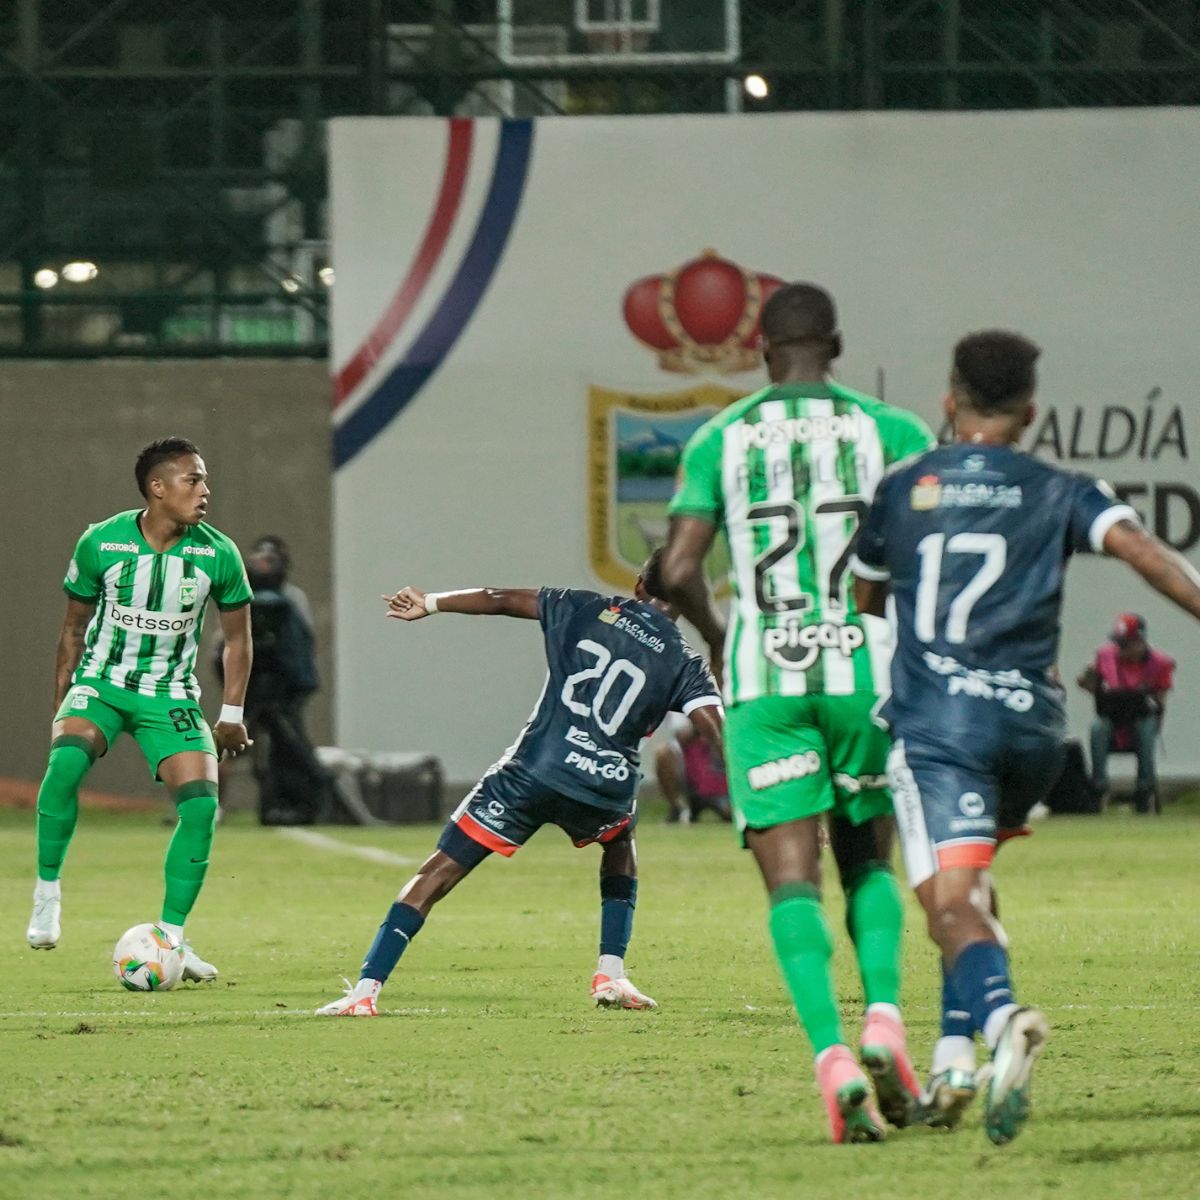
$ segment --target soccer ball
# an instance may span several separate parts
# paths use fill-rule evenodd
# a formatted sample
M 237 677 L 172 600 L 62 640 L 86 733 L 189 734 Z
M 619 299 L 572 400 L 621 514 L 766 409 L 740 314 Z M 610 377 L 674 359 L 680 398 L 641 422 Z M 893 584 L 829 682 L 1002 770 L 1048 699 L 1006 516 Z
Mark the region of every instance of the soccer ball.
M 155 924 L 139 924 L 126 931 L 117 942 L 113 952 L 114 973 L 124 989 L 141 991 L 156 991 L 169 990 L 178 984 L 183 974 L 184 947 L 170 934 Z

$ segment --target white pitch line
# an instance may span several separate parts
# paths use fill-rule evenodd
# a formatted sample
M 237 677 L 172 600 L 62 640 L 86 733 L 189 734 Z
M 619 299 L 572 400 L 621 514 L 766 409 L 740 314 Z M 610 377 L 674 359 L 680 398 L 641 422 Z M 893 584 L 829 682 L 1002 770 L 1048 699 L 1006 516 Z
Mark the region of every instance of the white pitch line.
M 399 855 L 381 848 L 372 846 L 362 846 L 344 842 L 317 832 L 300 828 L 286 827 L 275 830 L 279 835 L 313 848 L 360 858 L 375 863 L 388 866 L 415 866 L 419 860 Z

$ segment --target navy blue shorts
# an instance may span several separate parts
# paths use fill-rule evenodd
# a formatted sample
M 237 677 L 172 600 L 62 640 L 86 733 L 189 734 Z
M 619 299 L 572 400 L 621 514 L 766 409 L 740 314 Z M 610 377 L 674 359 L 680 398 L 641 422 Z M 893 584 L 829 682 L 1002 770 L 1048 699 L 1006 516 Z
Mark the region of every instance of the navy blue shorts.
M 981 735 L 946 740 L 930 733 L 928 726 L 907 732 L 899 722 L 887 768 L 909 882 L 914 888 L 941 870 L 963 867 L 988 869 L 998 841 L 1020 829 L 1030 809 L 1046 796 L 1061 772 L 1064 750 L 1063 739 L 1037 724 L 1026 731 L 1010 726 L 994 742 Z
M 543 825 L 550 824 L 560 827 L 577 847 L 609 842 L 633 830 L 637 822 L 636 799 L 631 800 L 630 808 L 623 812 L 597 807 L 563 795 L 546 787 L 521 767 L 510 763 L 485 775 L 454 812 L 438 847 L 458 862 L 461 855 L 454 853 L 456 845 L 461 846 L 461 835 L 489 851 L 509 857 Z

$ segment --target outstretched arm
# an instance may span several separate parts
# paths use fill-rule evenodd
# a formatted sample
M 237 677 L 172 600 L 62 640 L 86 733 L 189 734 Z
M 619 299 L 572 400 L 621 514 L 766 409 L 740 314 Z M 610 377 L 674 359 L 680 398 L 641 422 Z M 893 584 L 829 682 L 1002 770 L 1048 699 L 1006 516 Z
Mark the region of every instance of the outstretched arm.
M 538 619 L 538 591 L 534 589 L 481 588 L 439 593 L 426 592 L 407 586 L 390 596 L 383 596 L 388 605 L 387 617 L 408 621 L 417 620 L 437 612 L 457 613 L 469 615 L 500 615 L 534 620 Z
M 689 516 L 671 517 L 669 535 L 662 566 L 662 577 L 669 599 L 695 628 L 707 645 L 715 673 L 720 667 L 725 632 L 724 623 L 714 604 L 703 573 L 703 561 L 715 538 L 716 527 L 712 522 Z
M 1187 612 L 1200 620 L 1200 575 L 1183 557 L 1141 526 L 1131 521 L 1123 520 L 1113 525 L 1105 535 L 1103 545 L 1107 553 L 1126 562 L 1152 587 Z
M 96 608 L 96 604 L 69 597 L 56 652 L 54 700 L 54 712 L 58 710 L 69 689 L 72 676 L 82 657 L 86 631 Z

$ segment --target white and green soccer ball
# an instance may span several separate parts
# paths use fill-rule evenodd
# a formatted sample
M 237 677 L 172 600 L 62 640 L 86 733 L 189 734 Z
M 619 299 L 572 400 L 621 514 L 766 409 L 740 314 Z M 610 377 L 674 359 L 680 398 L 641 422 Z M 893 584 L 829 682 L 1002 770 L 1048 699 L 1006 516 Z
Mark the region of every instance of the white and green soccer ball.
M 113 966 L 115 975 L 125 989 L 140 991 L 158 991 L 169 990 L 178 984 L 183 974 L 184 950 L 178 940 L 156 924 L 139 924 L 127 930 L 117 942 L 113 952 Z

